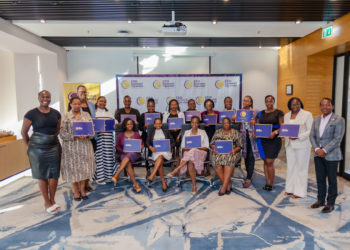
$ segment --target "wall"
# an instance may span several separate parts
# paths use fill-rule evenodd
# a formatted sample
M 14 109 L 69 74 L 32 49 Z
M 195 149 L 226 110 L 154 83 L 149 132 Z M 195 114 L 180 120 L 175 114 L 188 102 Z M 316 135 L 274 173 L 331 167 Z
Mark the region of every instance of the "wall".
M 242 48 L 224 48 L 186 49 L 180 52 L 181 56 L 162 56 L 164 51 L 161 49 L 144 50 L 128 48 L 124 49 L 113 48 L 109 49 L 92 49 L 71 50 L 67 54 L 68 76 L 68 82 L 97 82 L 102 84 L 101 91 L 102 95 L 106 95 L 108 100 L 107 107 L 114 111 L 116 107 L 115 74 L 137 74 L 137 68 L 136 55 L 139 56 L 140 73 L 159 74 L 203 73 L 205 74 L 209 73 L 209 56 L 211 56 L 211 73 L 243 73 L 243 95 L 251 95 L 255 102 L 255 107 L 260 108 L 264 108 L 264 96 L 268 94 L 272 94 L 276 96 L 278 51 L 274 49 Z
M 332 97 L 333 67 L 334 55 L 340 54 L 349 51 L 350 31 L 350 13 L 334 21 L 333 28 L 333 32 L 332 36 L 325 39 L 321 39 L 322 28 L 286 46 L 282 47 L 279 51 L 277 96 L 278 94 L 278 107 L 287 112 L 286 104 L 290 97 L 285 94 L 285 86 L 288 84 L 293 84 L 294 91 L 293 96 L 297 96 L 301 98 L 306 109 L 310 111 L 315 115 L 320 114 L 319 103 L 322 97 Z

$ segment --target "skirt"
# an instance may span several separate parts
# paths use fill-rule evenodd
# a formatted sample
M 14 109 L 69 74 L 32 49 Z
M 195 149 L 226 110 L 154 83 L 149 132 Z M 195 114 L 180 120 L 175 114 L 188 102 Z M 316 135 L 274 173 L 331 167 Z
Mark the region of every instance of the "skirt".
M 51 178 L 58 179 L 60 175 L 61 151 L 61 147 L 59 143 L 58 139 L 56 135 L 48 135 L 40 133 L 35 132 L 30 138 L 27 151 L 29 159 L 32 172 L 32 177 L 35 179 L 49 179 Z
M 276 137 L 273 139 L 264 138 L 258 139 L 258 144 L 262 143 L 261 144 L 261 146 L 258 145 L 260 156 L 262 159 L 266 159 L 266 158 L 270 159 L 274 159 L 277 158 L 282 146 L 282 143 L 281 138 L 277 137 Z
M 187 161 L 192 161 L 197 172 L 199 174 L 203 171 L 204 167 L 204 162 L 206 158 L 207 154 L 207 152 L 196 148 L 193 148 L 188 151 L 185 151 L 183 156 L 182 160 Z M 187 164 L 182 168 L 180 170 L 180 174 L 184 174 L 187 170 Z
M 94 177 L 93 179 L 101 182 L 105 180 L 109 180 L 113 177 L 116 170 L 115 159 L 115 155 L 114 136 L 113 132 L 105 132 L 101 133 L 98 133 L 97 136 L 98 137 L 97 142 L 97 148 L 95 152 L 95 156 L 96 166 Z

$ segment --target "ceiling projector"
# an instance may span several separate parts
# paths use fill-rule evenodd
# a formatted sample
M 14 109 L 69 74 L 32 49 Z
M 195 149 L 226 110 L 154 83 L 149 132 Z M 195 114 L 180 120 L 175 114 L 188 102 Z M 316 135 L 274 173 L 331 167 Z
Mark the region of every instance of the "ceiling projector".
M 186 34 L 187 30 L 187 29 L 186 25 L 185 25 L 179 21 L 175 21 L 175 13 L 176 12 L 172 11 L 172 20 L 171 20 L 169 25 L 164 24 L 161 30 L 163 33 L 168 34 L 179 34 L 181 35 Z

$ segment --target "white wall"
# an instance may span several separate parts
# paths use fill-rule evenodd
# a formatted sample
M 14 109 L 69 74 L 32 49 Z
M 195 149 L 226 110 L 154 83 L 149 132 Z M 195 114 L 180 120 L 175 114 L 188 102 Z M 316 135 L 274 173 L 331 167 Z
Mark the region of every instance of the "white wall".
M 115 74 L 137 74 L 136 54 L 139 56 L 139 72 L 151 74 L 168 74 L 209 73 L 209 68 L 208 57 L 211 56 L 211 73 L 243 73 L 243 95 L 251 95 L 254 100 L 255 107 L 259 109 L 264 107 L 264 95 L 271 94 L 276 97 L 277 89 L 277 75 L 278 51 L 274 49 L 236 48 L 188 49 L 181 51 L 180 56 L 173 57 L 167 56 L 163 57 L 166 50 L 162 49 L 155 49 L 147 50 L 127 48 L 93 49 L 94 48 L 86 49 L 72 50 L 67 53 L 68 77 L 68 82 L 94 82 L 101 83 L 101 94 L 106 96 L 108 101 L 107 105 L 110 110 L 115 111 L 116 105 Z

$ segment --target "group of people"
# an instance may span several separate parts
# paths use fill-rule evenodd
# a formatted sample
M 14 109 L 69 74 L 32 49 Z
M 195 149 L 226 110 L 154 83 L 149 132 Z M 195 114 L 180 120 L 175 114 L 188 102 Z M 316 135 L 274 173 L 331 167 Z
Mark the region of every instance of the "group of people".
M 204 102 L 205 109 L 200 116 L 192 116 L 189 130 L 169 129 L 161 125 L 168 123 L 168 118 L 182 118 L 185 124 L 185 113 L 181 112 L 178 101 L 174 99 L 170 101 L 168 111 L 163 114 L 155 110 L 155 102 L 151 97 L 147 102 L 147 112 L 140 115 L 139 111 L 131 107 L 131 99 L 128 95 L 123 98 L 124 108 L 116 110 L 114 115 L 106 109 L 106 97 L 100 96 L 94 104 L 88 101 L 86 88 L 81 84 L 77 89 L 77 96 L 70 99 L 68 112 L 62 117 L 59 112 L 49 106 L 51 99 L 51 93 L 45 90 L 38 93 L 39 106 L 26 113 L 23 121 L 22 134 L 24 140 L 28 145 L 28 152 L 33 178 L 38 179 L 46 211 L 51 214 L 57 213 L 61 208 L 55 201 L 55 194 L 60 173 L 64 180 L 72 183 L 74 200 L 79 201 L 88 199 L 87 192 L 94 191 L 88 181 L 92 179 L 99 184 L 111 181 L 117 184 L 120 174 L 125 170 L 133 183 L 136 192 L 140 192 L 141 188 L 135 177 L 133 166 L 141 157 L 141 152 L 124 152 L 124 142 L 128 139 L 138 139 L 142 141 L 141 149 L 147 148 L 154 163 L 153 172 L 147 175 L 146 184 L 150 187 L 156 175 L 160 176 L 164 193 L 168 188 L 165 176 L 171 178 L 179 173 L 188 173 L 192 182 L 192 195 L 197 193 L 196 174 L 209 174 L 211 164 L 222 184 L 218 196 L 231 193 L 231 179 L 236 165 L 244 158 L 247 175 L 242 188 L 247 188 L 251 185 L 254 171 L 255 160 L 261 158 L 264 163 L 265 184 L 262 188 L 268 192 L 274 189 L 275 170 L 274 163 L 282 147 L 282 141 L 279 132 L 281 124 L 300 124 L 299 136 L 295 138 L 285 138 L 285 144 L 287 160 L 287 171 L 285 193 L 295 199 L 305 197 L 307 193 L 308 171 L 311 148 L 313 146 L 318 192 L 317 201 L 310 207 L 314 208 L 323 207 L 322 212 L 331 212 L 334 208 L 337 192 L 337 166 L 342 157 L 340 146 L 345 130 L 345 119 L 333 113 L 334 105 L 331 99 L 323 98 L 320 103 L 321 115 L 313 119 L 312 114 L 304 109 L 302 101 L 296 97 L 292 97 L 287 104 L 290 111 L 286 114 L 274 107 L 275 99 L 271 94 L 265 97 L 266 109 L 259 111 L 253 108 L 253 100 L 250 95 L 243 98 L 242 109 L 252 110 L 253 116 L 250 122 L 240 123 L 238 131 L 231 126 L 236 120 L 236 116 L 224 118 L 221 122 L 222 127 L 217 130 L 215 125 L 206 125 L 201 130 L 200 125 L 204 115 L 216 114 L 219 124 L 219 112 L 214 110 L 215 104 L 210 98 Z M 73 132 L 73 122 L 84 121 L 91 122 L 93 118 L 108 119 L 115 119 L 116 123 L 121 123 L 121 131 L 115 140 L 115 131 L 97 133 L 93 136 L 76 136 Z M 256 138 L 254 131 L 255 124 L 272 124 L 272 130 L 269 138 Z M 215 150 L 215 141 L 229 140 L 233 143 L 232 152 L 228 154 L 221 154 Z M 153 140 L 169 139 L 173 152 L 157 152 Z M 201 148 L 186 148 L 185 137 L 196 135 L 201 136 Z M 164 174 L 164 163 L 172 159 L 179 160 L 177 165 L 168 175 Z M 159 118 L 154 119 L 153 126 L 146 123 L 144 118 L 146 113 L 160 113 Z M 224 99 L 225 110 L 233 110 L 231 96 Z M 191 98 L 188 102 L 188 111 L 196 111 L 196 102 Z M 122 114 L 134 114 L 137 122 L 129 118 L 121 119 Z M 28 133 L 32 125 L 33 133 L 30 138 Z M 326 178 L 328 178 L 328 195 Z M 117 160 L 121 164 L 114 164 Z

